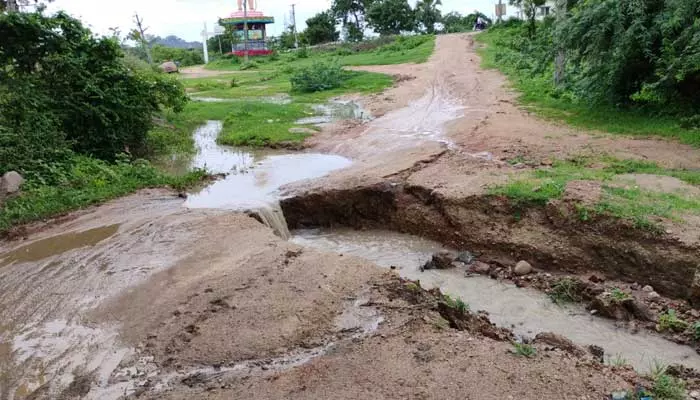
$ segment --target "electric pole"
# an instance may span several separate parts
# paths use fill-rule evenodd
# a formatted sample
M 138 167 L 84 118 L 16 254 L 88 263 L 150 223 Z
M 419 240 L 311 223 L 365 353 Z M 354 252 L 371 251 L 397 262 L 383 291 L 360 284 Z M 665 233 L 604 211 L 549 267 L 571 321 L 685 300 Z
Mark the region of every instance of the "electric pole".
M 296 24 L 295 11 L 295 4 L 291 4 L 292 12 L 291 11 L 292 22 L 293 20 L 292 25 L 295 43 L 295 48 L 298 49 L 298 40 Z
M 138 31 L 140 35 L 140 40 L 143 47 L 146 52 L 149 64 L 153 64 L 153 61 L 150 50 L 150 46 L 148 45 L 147 40 L 145 36 L 145 32 L 148 28 L 143 28 L 143 20 L 139 17 L 137 13 L 135 13 L 135 23 L 136 21 Z
M 502 9 L 503 5 L 502 4 L 502 0 L 498 0 L 497 20 L 497 22 L 502 22 Z
M 248 63 L 249 59 L 248 50 L 248 29 L 247 8 L 248 0 L 243 0 L 244 14 L 244 62 Z

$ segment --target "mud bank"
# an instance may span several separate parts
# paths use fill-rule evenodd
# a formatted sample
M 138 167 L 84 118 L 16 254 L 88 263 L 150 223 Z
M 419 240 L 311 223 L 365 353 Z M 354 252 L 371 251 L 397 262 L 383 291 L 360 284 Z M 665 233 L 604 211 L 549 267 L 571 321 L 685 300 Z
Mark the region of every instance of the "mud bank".
M 700 254 L 697 247 L 665 235 L 639 230 L 623 220 L 599 217 L 585 222 L 578 220 L 575 204 L 564 201 L 551 202 L 545 206 L 518 206 L 502 197 L 479 193 L 460 196 L 445 195 L 437 188 L 412 184 L 405 180 L 386 180 L 382 182 L 345 188 L 317 189 L 282 199 L 281 204 L 290 229 L 343 226 L 358 228 L 383 228 L 417 235 L 435 240 L 455 249 L 467 249 L 478 254 L 483 261 L 509 267 L 519 260 L 528 260 L 538 269 L 576 273 L 598 271 L 611 278 L 651 285 L 665 296 L 690 300 L 696 306 L 700 301 L 700 289 L 696 273 Z

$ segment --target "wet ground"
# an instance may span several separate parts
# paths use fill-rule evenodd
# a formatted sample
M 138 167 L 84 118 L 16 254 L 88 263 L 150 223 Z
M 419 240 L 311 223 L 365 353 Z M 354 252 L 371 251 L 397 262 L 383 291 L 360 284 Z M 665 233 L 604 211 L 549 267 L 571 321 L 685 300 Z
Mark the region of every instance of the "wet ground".
M 534 289 L 520 288 L 479 275 L 465 277 L 465 270 L 457 268 L 448 270 L 426 270 L 421 273 L 420 268 L 434 253 L 444 249 L 439 243 L 409 235 L 388 231 L 358 231 L 350 229 L 323 230 L 321 229 L 292 231 L 292 241 L 300 245 L 341 254 L 361 257 L 386 268 L 393 267 L 405 278 L 420 281 L 422 286 L 429 288 L 439 288 L 445 293 L 461 298 L 474 310 L 486 310 L 493 322 L 502 327 L 510 328 L 517 334 L 531 339 L 540 332 L 552 332 L 565 336 L 581 346 L 596 345 L 604 348 L 609 359 L 624 359 L 637 370 L 647 372 L 659 363 L 666 365 L 678 363 L 700 370 L 700 356 L 690 347 L 676 344 L 657 336 L 644 332 L 633 333 L 625 328 L 619 328 L 611 321 L 596 317 L 578 305 L 557 306 L 543 293 Z
M 691 350 L 644 333 L 632 334 L 575 307 L 558 308 L 540 293 L 477 277 L 465 277 L 460 270 L 419 272 L 418 268 L 440 245 L 423 239 L 382 231 L 319 230 L 296 231 L 288 242 L 285 221 L 276 203 L 280 196 L 303 187 L 377 182 L 412 170 L 416 164 L 452 148 L 459 157 L 491 160 L 490 150 L 505 153 L 504 144 L 531 129 L 539 135 L 542 124 L 500 104 L 495 93 L 501 83 L 489 72 L 484 80 L 465 52 L 469 42 L 462 36 L 439 37 L 437 54 L 426 65 L 397 67 L 420 76 L 399 86 L 369 107 L 378 118 L 337 135 L 330 129 L 319 135 L 314 152 L 296 153 L 225 147 L 215 143 L 222 124 L 212 120 L 194 132 L 199 153 L 193 158 L 172 159 L 170 165 L 175 171 L 202 166 L 226 176 L 206 187 L 191 192 L 185 202 L 166 191 L 148 191 L 114 201 L 29 236 L 25 242 L 0 243 L 0 399 L 60 398 L 72 381 L 88 383 L 73 387 L 75 397 L 110 399 L 145 390 L 157 398 L 368 398 L 451 398 L 473 392 L 478 400 L 508 398 L 539 399 L 580 398 L 597 399 L 626 383 L 618 376 L 555 351 L 528 361 L 511 356 L 508 344 L 437 327 L 437 316 L 408 304 L 393 304 L 385 294 L 376 293 L 383 267 L 396 266 L 400 274 L 464 299 L 474 309 L 488 310 L 493 321 L 528 337 L 545 330 L 563 334 L 581 345 L 599 344 L 614 358 L 617 353 L 643 371 L 655 360 L 700 367 L 698 356 Z M 436 172 L 424 171 L 422 180 L 441 190 L 456 182 L 471 186 L 458 188 L 463 194 L 479 186 L 473 172 L 439 163 Z M 492 147 L 480 142 L 494 107 L 525 123 L 497 137 Z M 360 106 L 320 109 L 332 117 L 352 117 L 366 122 L 370 119 Z M 453 130 L 458 120 L 471 133 L 468 145 Z M 251 210 L 272 229 L 267 229 L 243 212 Z M 325 118 L 301 123 L 328 123 Z M 195 70 L 192 75 L 210 74 L 204 70 Z

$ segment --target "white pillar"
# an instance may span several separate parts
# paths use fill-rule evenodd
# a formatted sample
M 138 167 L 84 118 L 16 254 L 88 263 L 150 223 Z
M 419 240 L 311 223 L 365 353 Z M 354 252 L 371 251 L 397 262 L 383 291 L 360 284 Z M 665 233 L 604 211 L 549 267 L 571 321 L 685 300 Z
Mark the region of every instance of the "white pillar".
M 204 29 L 202 32 L 203 44 L 203 48 L 204 64 L 208 64 L 209 60 L 208 51 L 208 43 L 207 45 L 208 39 L 207 25 L 205 21 L 204 24 Z

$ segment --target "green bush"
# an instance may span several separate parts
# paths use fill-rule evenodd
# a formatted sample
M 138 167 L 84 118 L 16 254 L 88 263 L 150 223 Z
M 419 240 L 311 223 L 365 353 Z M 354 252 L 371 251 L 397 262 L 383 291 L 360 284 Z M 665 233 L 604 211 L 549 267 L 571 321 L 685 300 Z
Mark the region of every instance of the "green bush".
M 240 66 L 240 70 L 258 69 L 258 62 L 254 61 L 248 61 L 250 62 L 245 62 Z
M 290 78 L 291 85 L 293 90 L 299 92 L 306 93 L 322 91 L 340 87 L 343 82 L 343 71 L 341 66 L 336 63 L 328 63 L 316 62 L 309 67 L 301 68 L 294 72 Z
M 3 110 L 0 117 L 0 130 L 3 152 L 11 156 L 0 158 L 0 173 L 13 168 L 31 176 L 46 175 L 47 166 L 64 160 L 69 150 L 112 161 L 118 153 L 127 152 L 137 156 L 145 155 L 147 134 L 153 125 L 153 117 L 163 106 L 181 109 L 187 101 L 182 85 L 176 80 L 124 61 L 122 49 L 114 39 L 96 37 L 77 20 L 63 13 L 50 16 L 34 13 L 9 13 L 0 15 L 0 36 L 7 40 L 0 41 L 0 99 Z

